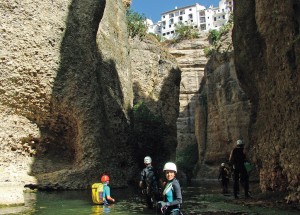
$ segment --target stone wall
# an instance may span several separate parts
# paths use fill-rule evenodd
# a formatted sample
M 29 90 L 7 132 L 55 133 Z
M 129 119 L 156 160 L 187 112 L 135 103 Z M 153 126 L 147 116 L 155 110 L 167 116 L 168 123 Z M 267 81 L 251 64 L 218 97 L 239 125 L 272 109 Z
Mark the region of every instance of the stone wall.
M 269 190 L 276 191 L 290 191 L 288 201 L 300 201 L 299 187 L 300 183 L 299 167 L 300 159 L 299 147 L 300 131 L 299 133 L 300 95 L 300 42 L 299 37 L 300 27 L 300 2 L 296 0 L 278 1 L 274 2 L 264 1 L 255 1 L 241 0 L 235 2 L 234 15 L 235 28 L 234 26 L 233 40 L 235 52 L 235 61 L 237 74 L 243 88 L 250 98 L 251 103 L 253 104 L 250 125 L 250 141 L 254 151 L 254 158 L 257 166 L 260 172 L 260 184 L 263 191 Z

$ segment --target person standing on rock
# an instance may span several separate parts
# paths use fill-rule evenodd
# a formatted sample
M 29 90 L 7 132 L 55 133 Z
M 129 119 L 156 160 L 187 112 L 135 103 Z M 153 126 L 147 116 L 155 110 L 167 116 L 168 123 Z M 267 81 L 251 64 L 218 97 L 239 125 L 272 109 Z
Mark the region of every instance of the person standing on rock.
M 244 188 L 245 198 L 249 198 L 249 176 L 247 171 L 244 165 L 244 163 L 246 160 L 246 154 L 244 148 L 244 144 L 242 140 L 237 140 L 237 142 L 236 146 L 231 152 L 229 159 L 233 166 L 234 178 L 234 187 L 233 185 L 234 195 L 235 199 L 238 199 L 239 185 L 240 181 Z

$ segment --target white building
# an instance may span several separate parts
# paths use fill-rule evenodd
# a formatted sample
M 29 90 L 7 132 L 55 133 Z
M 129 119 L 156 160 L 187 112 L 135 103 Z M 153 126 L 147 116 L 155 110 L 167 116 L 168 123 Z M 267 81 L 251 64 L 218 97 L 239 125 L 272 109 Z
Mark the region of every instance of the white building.
M 222 26 L 228 22 L 230 14 L 233 10 L 233 0 L 220 0 L 218 8 L 211 6 L 207 9 L 203 6 L 197 3 L 196 4 L 180 8 L 176 8 L 173 10 L 168 11 L 161 14 L 161 19 L 158 23 L 149 25 L 148 32 L 150 32 L 161 36 L 167 39 L 172 39 L 175 34 L 175 26 L 180 23 L 187 24 L 193 26 L 201 31 L 207 32 L 213 29 L 218 29 Z
M 175 32 L 175 26 L 180 23 L 187 24 L 191 25 L 195 27 L 198 27 L 199 13 L 200 10 L 205 10 L 205 7 L 198 4 L 193 5 L 180 8 L 179 9 L 175 8 L 174 10 L 168 11 L 162 14 L 161 15 L 161 36 L 166 37 L 164 38 L 170 39 L 174 36 Z

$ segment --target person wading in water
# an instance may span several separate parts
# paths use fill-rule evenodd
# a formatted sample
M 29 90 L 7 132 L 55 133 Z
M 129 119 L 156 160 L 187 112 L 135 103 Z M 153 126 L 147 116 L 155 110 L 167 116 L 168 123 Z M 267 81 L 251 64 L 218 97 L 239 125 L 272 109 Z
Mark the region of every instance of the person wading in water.
M 159 196 L 158 179 L 158 175 L 156 170 L 152 165 L 152 160 L 150 156 L 146 156 L 144 159 L 144 163 L 146 167 L 141 171 L 140 177 L 139 186 L 142 190 L 143 195 L 145 195 L 146 201 L 148 208 L 153 208 L 154 204 L 159 200 Z
M 175 164 L 171 162 L 167 162 L 164 166 L 163 170 L 165 174 L 167 180 L 163 191 L 163 195 L 164 201 L 159 201 L 158 204 L 163 214 L 168 215 L 183 215 L 180 209 L 182 202 L 182 196 L 181 189 L 180 185 L 178 181 L 175 177 L 175 175 L 177 172 L 177 168 Z
M 242 140 L 237 140 L 237 142 L 236 146 L 232 151 L 230 155 L 229 160 L 233 165 L 234 179 L 234 187 L 233 185 L 234 195 L 235 199 L 238 199 L 239 183 L 243 184 L 244 190 L 245 198 L 250 198 L 249 191 L 249 176 L 244 164 L 246 160 L 246 154 L 244 148 L 244 144 Z

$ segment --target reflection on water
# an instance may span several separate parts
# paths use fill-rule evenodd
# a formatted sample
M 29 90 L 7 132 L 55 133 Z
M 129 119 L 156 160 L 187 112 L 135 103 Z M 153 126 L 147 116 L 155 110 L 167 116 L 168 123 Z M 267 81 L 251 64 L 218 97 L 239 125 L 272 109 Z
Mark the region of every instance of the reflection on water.
M 107 214 L 110 213 L 111 209 L 111 207 L 115 206 L 113 205 L 108 205 L 110 206 L 104 205 L 95 205 L 91 207 L 91 215 Z
M 133 215 L 131 214 L 143 215 L 158 214 L 156 211 L 147 209 L 146 206 L 139 195 L 138 191 L 130 188 L 125 189 L 112 189 L 112 195 L 116 200 L 116 204 L 107 206 L 99 205 L 95 205 L 92 203 L 90 191 L 75 191 L 51 192 L 25 193 L 26 202 L 25 206 L 5 208 L 0 208 L 0 214 L 29 215 L 100 215 L 104 214 L 115 215 Z M 224 196 L 220 194 L 220 188 L 216 182 L 212 183 L 198 184 L 192 187 L 183 187 L 183 200 L 184 198 L 183 209 L 184 215 L 196 215 L 200 214 L 205 215 L 228 215 L 232 214 L 255 215 L 261 215 L 265 214 L 272 215 L 282 214 L 289 215 L 300 214 L 295 211 L 283 211 L 278 209 L 265 207 L 265 205 L 250 205 L 244 204 L 243 200 L 239 200 L 240 202 L 233 201 L 233 196 Z

